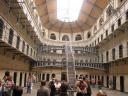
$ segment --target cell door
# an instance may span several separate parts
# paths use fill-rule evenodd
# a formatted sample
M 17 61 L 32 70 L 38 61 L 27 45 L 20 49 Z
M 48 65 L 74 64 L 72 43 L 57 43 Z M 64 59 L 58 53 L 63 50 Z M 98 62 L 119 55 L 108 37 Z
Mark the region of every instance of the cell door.
M 120 76 L 120 91 L 123 92 L 124 92 L 124 76 Z
M 20 81 L 19 79 L 20 83 L 19 81 L 19 86 L 22 86 L 22 73 L 20 73 Z
M 13 78 L 14 84 L 16 84 L 17 78 L 17 72 L 14 72 Z
M 113 90 L 117 89 L 116 88 L 116 76 L 113 76 Z

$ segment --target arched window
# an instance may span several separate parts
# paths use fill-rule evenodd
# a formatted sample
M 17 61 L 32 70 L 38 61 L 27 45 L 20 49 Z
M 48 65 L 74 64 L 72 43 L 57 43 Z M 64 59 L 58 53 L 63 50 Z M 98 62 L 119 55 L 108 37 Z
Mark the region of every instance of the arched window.
M 82 36 L 81 35 L 77 35 L 75 38 L 75 41 L 82 40 Z
M 88 32 L 87 34 L 87 38 L 90 38 L 91 36 L 91 32 Z
M 99 20 L 99 26 L 103 25 L 104 20 L 103 20 L 102 16 Z
M 55 40 L 56 40 L 56 37 L 54 33 L 53 32 L 50 36 L 50 39 Z
M 97 26 L 94 26 L 93 33 L 96 33 L 97 29 Z
M 14 33 L 13 29 L 10 29 L 9 34 L 8 43 L 12 45 L 13 37 L 14 37 Z
M 65 34 L 62 38 L 62 41 L 69 41 L 69 37 L 66 35 Z
M 2 38 L 3 32 L 3 28 L 4 24 L 3 20 L 0 19 L 0 38 Z
M 110 4 L 110 7 L 109 5 L 106 12 L 107 14 L 107 16 L 111 16 L 113 12 L 113 8 Z

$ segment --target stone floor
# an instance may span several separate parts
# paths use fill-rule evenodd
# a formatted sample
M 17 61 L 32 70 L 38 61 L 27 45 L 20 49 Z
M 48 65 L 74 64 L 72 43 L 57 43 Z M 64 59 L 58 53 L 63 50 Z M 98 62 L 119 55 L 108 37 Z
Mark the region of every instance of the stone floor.
M 124 93 L 117 91 L 104 88 L 103 89 L 107 94 L 107 96 L 128 96 L 128 93 Z M 39 84 L 35 84 L 37 85 L 33 86 L 32 93 L 31 94 L 27 94 L 26 92 L 26 88 L 24 88 L 24 91 L 23 96 L 36 96 L 37 90 L 38 88 L 39 90 Z M 96 94 L 98 91 L 98 89 L 96 88 L 92 88 L 92 96 L 96 96 Z

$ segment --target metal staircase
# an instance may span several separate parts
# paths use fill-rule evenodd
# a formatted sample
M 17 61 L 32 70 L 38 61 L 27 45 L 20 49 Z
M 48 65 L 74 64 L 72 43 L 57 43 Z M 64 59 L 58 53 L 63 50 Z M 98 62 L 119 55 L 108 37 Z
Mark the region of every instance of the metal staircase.
M 69 91 L 69 96 L 73 96 L 74 92 L 74 90 L 76 79 L 76 73 L 75 68 L 74 55 L 71 44 L 67 43 L 66 44 L 65 48 L 66 56 L 66 64 L 67 74 L 67 78 L 69 85 L 70 90 Z

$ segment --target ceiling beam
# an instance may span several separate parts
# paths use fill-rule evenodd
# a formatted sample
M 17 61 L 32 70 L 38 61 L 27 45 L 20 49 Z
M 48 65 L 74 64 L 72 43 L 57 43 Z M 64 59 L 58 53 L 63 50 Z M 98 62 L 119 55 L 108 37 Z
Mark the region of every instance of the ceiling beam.
M 48 21 L 50 21 L 49 18 L 48 6 L 47 5 L 48 1 L 46 0 L 45 0 L 46 4 L 46 8 L 48 16 Z
M 104 9 L 102 8 L 94 3 L 93 3 L 89 0 L 84 1 L 88 3 L 91 5 L 93 5 L 93 6 L 101 11 Z
M 61 32 L 64 24 L 64 22 L 63 22 L 60 27 L 59 30 L 59 32 Z
M 88 13 L 82 10 L 81 12 L 86 16 L 87 16 L 94 20 L 97 20 L 97 18 L 92 16 Z
M 69 21 L 69 25 L 71 32 L 72 34 L 73 32 L 73 30 L 70 22 Z
M 58 22 L 57 20 L 54 24 L 50 24 L 50 26 L 48 28 L 49 30 L 53 28 Z

